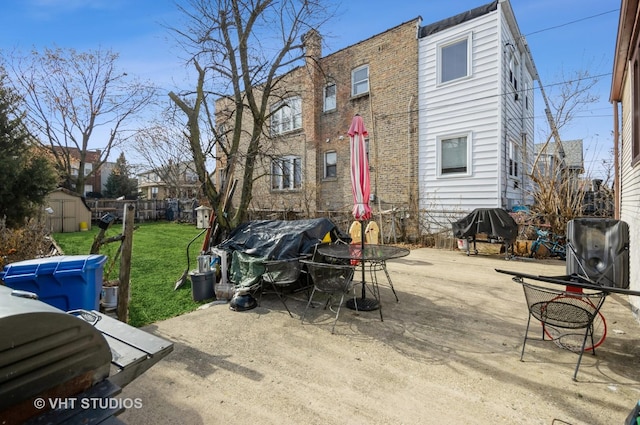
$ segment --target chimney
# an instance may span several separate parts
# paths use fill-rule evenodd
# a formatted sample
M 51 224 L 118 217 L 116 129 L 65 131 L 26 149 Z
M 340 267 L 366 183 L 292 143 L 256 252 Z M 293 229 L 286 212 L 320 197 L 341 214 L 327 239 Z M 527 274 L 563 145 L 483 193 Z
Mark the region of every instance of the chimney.
M 306 33 L 302 37 L 302 41 L 305 49 L 305 53 L 307 64 L 310 65 L 310 61 L 315 63 L 319 60 L 322 54 L 322 49 L 321 45 L 322 41 L 322 37 L 320 35 L 315 29 L 312 29 Z

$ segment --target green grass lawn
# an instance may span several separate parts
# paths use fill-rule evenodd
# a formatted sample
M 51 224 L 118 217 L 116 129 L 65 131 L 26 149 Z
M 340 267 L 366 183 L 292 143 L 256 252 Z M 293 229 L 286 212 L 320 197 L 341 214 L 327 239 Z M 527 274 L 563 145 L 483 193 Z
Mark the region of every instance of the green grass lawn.
M 181 289 L 174 291 L 175 284 L 187 268 L 187 246 L 192 239 L 202 231 L 193 225 L 163 222 L 143 223 L 134 231 L 130 281 L 131 295 L 129 310 L 129 324 L 137 327 L 192 311 L 205 302 L 193 302 L 189 278 Z M 85 255 L 89 253 L 95 236 L 99 230 L 96 224 L 90 231 L 71 233 L 55 233 L 54 237 L 66 255 Z M 119 260 L 112 262 L 120 243 L 117 242 L 102 246 L 101 253 L 109 257 L 104 266 L 104 280 L 117 279 L 119 271 Z M 191 244 L 190 253 L 190 270 L 197 269 L 197 257 L 201 250 L 204 234 Z M 117 236 L 122 232 L 122 225 L 114 224 L 106 231 L 106 237 Z

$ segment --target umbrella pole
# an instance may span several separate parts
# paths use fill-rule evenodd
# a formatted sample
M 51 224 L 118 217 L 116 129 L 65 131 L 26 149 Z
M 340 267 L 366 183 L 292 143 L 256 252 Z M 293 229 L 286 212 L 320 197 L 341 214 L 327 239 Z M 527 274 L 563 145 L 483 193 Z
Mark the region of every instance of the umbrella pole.
M 366 299 L 365 282 L 365 263 L 364 259 L 365 241 L 365 221 L 363 220 L 360 222 L 361 226 L 361 254 L 362 258 L 361 262 L 362 272 L 362 299 L 364 300 Z
M 362 268 L 362 277 L 361 286 L 362 284 L 361 298 L 353 299 L 348 300 L 346 304 L 348 308 L 360 311 L 371 311 L 381 308 L 378 300 L 374 295 L 374 298 L 366 298 L 366 293 L 365 266 L 366 268 L 365 259 L 365 232 L 364 228 L 365 220 L 359 220 L 361 227 L 361 252 L 359 260 Z

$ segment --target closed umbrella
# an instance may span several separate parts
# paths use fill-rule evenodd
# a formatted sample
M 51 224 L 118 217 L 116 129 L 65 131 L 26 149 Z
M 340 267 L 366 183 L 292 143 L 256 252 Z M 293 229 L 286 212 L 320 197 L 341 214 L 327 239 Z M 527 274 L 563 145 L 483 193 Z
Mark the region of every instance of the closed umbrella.
M 364 260 L 365 227 L 364 221 L 371 219 L 371 208 L 369 207 L 370 187 L 370 178 L 365 139 L 368 135 L 362 117 L 357 113 L 352 120 L 348 133 L 350 140 L 350 165 L 352 189 L 354 202 L 354 206 L 352 212 L 354 219 L 361 222 L 361 254 Z M 376 299 L 366 299 L 365 276 L 365 268 L 364 261 L 361 261 L 362 273 L 362 294 L 361 299 L 351 300 L 347 303 L 347 307 L 359 310 L 374 310 L 380 307 Z
M 354 202 L 352 214 L 356 220 L 361 221 L 369 220 L 371 217 L 371 208 L 369 207 L 370 185 L 370 178 L 365 139 L 368 135 L 362 117 L 356 114 L 353 119 L 348 132 L 350 139 L 350 147 L 351 179 Z

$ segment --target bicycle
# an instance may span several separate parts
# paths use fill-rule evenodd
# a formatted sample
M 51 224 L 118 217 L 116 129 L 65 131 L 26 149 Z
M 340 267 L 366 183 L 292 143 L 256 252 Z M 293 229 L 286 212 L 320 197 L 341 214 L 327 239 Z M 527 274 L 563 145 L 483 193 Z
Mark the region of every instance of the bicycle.
M 566 248 L 564 244 L 564 236 L 553 235 L 549 230 L 544 230 L 537 228 L 536 229 L 537 238 L 531 245 L 529 258 L 532 258 L 536 255 L 541 245 L 546 248 L 552 257 L 557 257 L 562 260 L 566 260 Z

